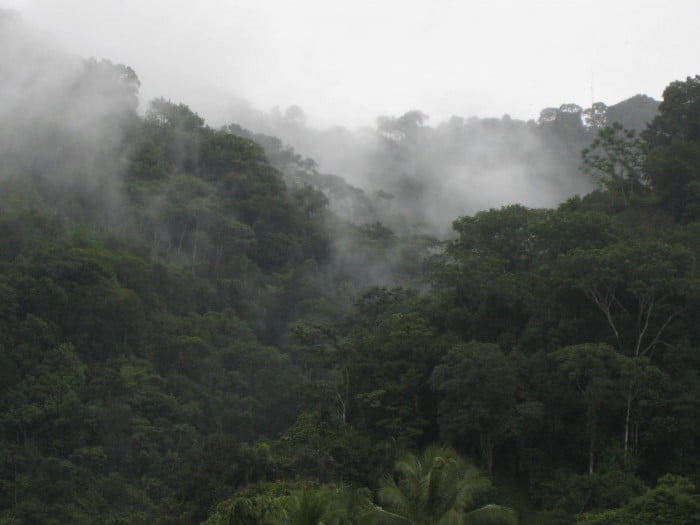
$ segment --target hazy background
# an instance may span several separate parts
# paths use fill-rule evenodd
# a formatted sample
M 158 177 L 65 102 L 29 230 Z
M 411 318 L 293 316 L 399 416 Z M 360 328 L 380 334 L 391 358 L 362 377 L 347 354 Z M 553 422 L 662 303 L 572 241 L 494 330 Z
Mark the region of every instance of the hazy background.
M 290 187 L 309 185 L 323 192 L 335 214 L 357 225 L 380 222 L 400 234 L 419 233 L 448 236 L 454 218 L 515 203 L 531 207 L 555 207 L 569 197 L 594 190 L 595 182 L 580 171 L 580 152 L 597 132 L 584 124 L 585 108 L 600 100 L 610 106 L 639 92 L 659 99 L 666 84 L 696 73 L 700 7 L 692 2 L 675 2 L 672 15 L 653 2 L 517 2 L 396 1 L 340 3 L 313 1 L 157 1 L 7 0 L 2 6 L 16 9 L 21 15 L 0 34 L 0 114 L 7 125 L 0 135 L 0 150 L 32 176 L 93 189 L 84 200 L 94 206 L 120 209 L 119 190 L 126 151 L 119 148 L 125 128 L 138 103 L 133 97 L 138 90 L 142 115 L 156 96 L 187 105 L 214 127 L 235 123 L 232 130 L 259 141 Z M 136 74 L 125 91 L 111 91 L 112 75 L 132 74 L 100 63 L 101 58 L 133 68 Z M 642 126 L 656 113 L 654 100 L 646 111 Z M 536 121 L 544 108 L 556 118 Z
M 0 7 L 20 9 L 26 21 L 52 36 L 70 52 L 85 57 L 107 58 L 134 67 L 142 83 L 142 101 L 161 96 L 188 104 L 214 125 L 228 121 L 225 109 L 235 95 L 264 110 L 298 104 L 303 108 L 311 125 L 324 127 L 336 124 L 353 127 L 372 123 L 379 114 L 398 115 L 417 108 L 431 116 L 431 122 L 441 121 L 453 114 L 501 117 L 504 113 L 525 120 L 537 117 L 541 108 L 571 101 L 587 108 L 593 99 L 613 104 L 640 91 L 658 99 L 669 81 L 694 74 L 698 67 L 700 4 L 697 0 L 655 1 L 545 1 L 357 0 L 349 3 L 324 0 L 279 1 L 259 0 L 148 0 L 5 0 Z

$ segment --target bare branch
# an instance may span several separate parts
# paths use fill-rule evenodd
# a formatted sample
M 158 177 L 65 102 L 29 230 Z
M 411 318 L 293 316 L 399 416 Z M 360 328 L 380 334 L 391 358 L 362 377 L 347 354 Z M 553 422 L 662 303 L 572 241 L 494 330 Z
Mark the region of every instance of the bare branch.
M 661 336 L 666 328 L 676 316 L 680 314 L 680 311 L 677 310 L 670 314 L 669 316 L 660 328 L 654 338 L 642 351 L 640 355 L 644 356 L 649 352 L 653 350 L 659 342 Z

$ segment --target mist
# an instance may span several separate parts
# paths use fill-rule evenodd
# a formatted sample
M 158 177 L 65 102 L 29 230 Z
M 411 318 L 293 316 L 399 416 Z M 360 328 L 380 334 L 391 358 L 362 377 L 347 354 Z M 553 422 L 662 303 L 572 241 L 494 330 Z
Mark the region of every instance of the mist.
M 450 235 L 451 223 L 460 216 L 516 203 L 531 207 L 554 207 L 568 198 L 594 190 L 594 182 L 579 171 L 580 151 L 596 133 L 597 126 L 585 121 L 593 107 L 602 107 L 612 115 L 620 105 L 608 107 L 601 103 L 586 110 L 572 103 L 543 109 L 539 119 L 521 120 L 505 115 L 496 119 L 457 114 L 436 122 L 419 108 L 397 115 L 377 115 L 373 125 L 353 129 L 340 125 L 319 128 L 299 105 L 262 110 L 249 101 L 231 94 L 216 114 L 215 123 L 226 122 L 228 130 L 259 142 L 290 188 L 309 185 L 327 196 L 329 209 L 341 219 L 358 226 L 380 223 L 400 235 L 431 235 L 442 238 Z M 23 22 L 18 14 L 7 10 L 2 17 L 0 114 L 6 123 L 0 146 L 5 167 L 3 176 L 28 175 L 43 182 L 45 198 L 52 195 L 51 185 L 64 184 L 83 196 L 85 205 L 116 217 L 123 212 L 122 174 L 130 152 L 124 137 L 139 108 L 140 77 L 127 65 L 116 65 L 105 59 L 84 60 L 66 51 L 58 43 Z M 634 125 L 640 127 L 653 116 L 656 102 L 650 102 L 636 113 Z M 346 246 L 348 241 L 341 234 L 335 245 Z M 140 113 L 147 114 L 149 103 L 141 102 Z M 203 113 L 211 115 L 215 96 Z M 624 120 L 626 114 L 636 111 L 626 110 L 614 118 Z
M 640 91 L 658 99 L 669 80 L 691 74 L 696 66 L 698 3 L 691 0 L 677 0 L 671 9 L 661 9 L 657 2 L 543 1 L 526 4 L 506 0 L 470 3 L 443 0 L 436 2 L 386 0 L 380 3 L 362 0 L 347 5 L 311 0 L 284 2 L 210 0 L 206 2 L 121 0 L 117 2 L 88 2 L 84 0 L 6 0 L 4 4 L 19 9 L 30 23 L 50 35 L 77 56 L 102 57 L 131 66 L 142 80 L 142 109 L 152 99 L 160 96 L 189 105 L 215 126 L 228 124 L 222 114 L 235 97 L 243 98 L 267 112 L 276 105 L 286 107 L 297 104 L 306 110 L 310 124 L 317 128 L 373 126 L 378 114 L 399 116 L 415 108 L 430 114 L 433 125 L 454 116 L 499 117 L 506 113 L 520 120 L 536 119 L 540 109 L 552 104 L 572 101 L 584 107 L 599 99 L 610 105 Z
M 43 198 L 57 209 L 68 205 L 57 200 L 64 192 L 55 192 L 57 188 L 69 188 L 81 198 L 86 208 L 103 211 L 105 217 L 120 210 L 122 194 L 120 183 L 126 157 L 123 143 L 127 127 L 135 116 L 138 103 L 138 80 L 134 72 L 126 66 L 117 66 L 106 60 L 85 60 L 64 51 L 58 43 L 29 27 L 15 11 L 0 11 L 0 118 L 3 122 L 0 137 L 1 179 L 21 180 L 27 177 L 35 182 Z M 82 212 L 74 208 L 60 210 L 70 215 Z
M 330 198 L 330 207 L 343 218 L 359 224 L 379 221 L 400 233 L 424 233 L 441 237 L 449 234 L 451 222 L 460 216 L 516 203 L 531 207 L 555 207 L 568 198 L 587 193 L 595 188 L 593 181 L 579 171 L 580 151 L 597 131 L 584 123 L 583 108 L 573 106 L 574 116 L 556 107 L 552 121 L 522 121 L 508 117 L 484 119 L 454 116 L 447 121 L 431 124 L 429 116 L 415 109 L 400 116 L 379 116 L 374 126 L 352 130 L 338 126 L 326 129 L 317 129 L 308 125 L 303 109 L 296 106 L 264 113 L 241 101 L 230 114 L 231 120 L 257 133 L 277 137 L 300 155 L 314 160 L 316 174 L 331 174 L 340 177 L 351 186 L 362 191 L 334 191 L 329 181 L 324 184 L 316 177 L 316 184 Z M 656 109 L 653 103 L 647 118 Z

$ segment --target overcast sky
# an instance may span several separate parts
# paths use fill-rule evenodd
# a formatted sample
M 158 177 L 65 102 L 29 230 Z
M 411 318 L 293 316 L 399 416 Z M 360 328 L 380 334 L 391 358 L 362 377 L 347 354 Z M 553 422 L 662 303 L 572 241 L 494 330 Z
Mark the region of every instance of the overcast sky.
M 593 98 L 611 104 L 640 92 L 658 98 L 669 81 L 700 73 L 700 0 L 606 0 L 509 0 L 340 0 L 0 0 L 0 6 L 19 10 L 27 22 L 45 32 L 71 52 L 86 57 L 106 58 L 134 67 L 141 80 L 144 101 L 159 95 L 188 105 L 214 123 L 230 96 L 243 97 L 262 110 L 299 104 L 312 124 L 357 126 L 372 123 L 378 114 L 398 115 L 415 108 L 430 114 L 433 123 L 455 114 L 462 116 L 536 118 L 542 108 L 570 101 L 588 107 Z

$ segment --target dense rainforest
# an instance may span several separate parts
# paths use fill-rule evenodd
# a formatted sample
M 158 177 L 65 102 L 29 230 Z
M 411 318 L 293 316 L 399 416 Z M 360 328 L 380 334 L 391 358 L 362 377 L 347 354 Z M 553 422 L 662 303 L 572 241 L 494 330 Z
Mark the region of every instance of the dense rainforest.
M 700 313 L 700 76 L 670 83 L 660 104 L 640 95 L 613 107 L 565 105 L 544 110 L 538 123 L 504 119 L 459 119 L 430 128 L 420 112 L 380 119 L 374 132 L 371 177 L 384 177 L 381 191 L 367 191 L 320 167 L 265 129 L 250 130 L 239 123 L 213 130 L 189 107 L 157 98 L 143 115 L 137 113 L 139 77 L 127 66 L 92 60 L 76 65 L 73 75 L 32 91 L 18 90 L 0 135 L 0 524 L 358 524 L 362 523 L 587 525 L 700 524 L 700 335 L 696 321 Z M 538 151 L 549 157 L 544 178 L 570 190 L 589 189 L 550 208 L 533 208 L 517 203 L 450 218 L 453 230 L 441 235 L 427 206 L 441 207 L 428 159 L 440 159 L 443 173 L 478 154 L 484 136 L 507 142 L 508 163 L 543 167 Z M 469 165 L 475 170 L 497 162 L 494 154 L 487 152 Z

